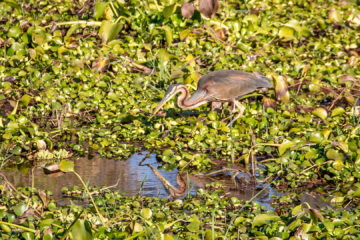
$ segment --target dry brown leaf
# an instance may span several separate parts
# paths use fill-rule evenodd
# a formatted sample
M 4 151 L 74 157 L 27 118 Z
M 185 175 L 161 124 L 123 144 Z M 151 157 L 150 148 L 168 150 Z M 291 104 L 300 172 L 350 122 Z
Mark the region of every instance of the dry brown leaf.
M 110 64 L 109 58 L 105 57 L 98 57 L 92 64 L 92 69 L 93 69 L 100 72 L 105 72 L 108 68 Z
M 281 101 L 285 103 L 288 103 L 290 100 L 290 95 L 288 91 L 288 86 L 286 78 L 282 76 L 274 76 L 275 80 L 275 89 L 277 100 Z
M 215 14 L 219 8 L 220 4 L 218 0 L 199 0 L 199 10 L 201 14 L 208 18 L 212 18 Z
M 274 99 L 269 98 L 265 97 L 263 97 L 263 105 L 264 109 L 271 108 L 276 109 L 277 105 Z
M 195 8 L 192 2 L 184 2 L 181 8 L 181 13 L 184 18 L 191 18 L 193 16 Z

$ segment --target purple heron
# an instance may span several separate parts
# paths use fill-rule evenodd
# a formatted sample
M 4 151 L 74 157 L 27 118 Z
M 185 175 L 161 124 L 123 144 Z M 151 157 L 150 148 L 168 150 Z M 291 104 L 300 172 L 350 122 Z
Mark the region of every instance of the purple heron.
M 175 84 L 171 85 L 160 102 L 153 111 L 150 117 L 151 119 L 158 112 L 165 103 L 178 93 L 181 93 L 177 100 L 177 103 L 180 108 L 187 109 L 192 109 L 209 102 L 230 102 L 233 106 L 232 113 L 235 109 L 235 106 L 239 108 L 239 114 L 227 125 L 231 124 L 242 115 L 245 108 L 238 100 L 240 97 L 250 93 L 259 88 L 271 88 L 272 85 L 269 79 L 259 73 L 250 73 L 234 70 L 219 70 L 217 71 L 211 72 L 201 77 L 198 82 L 197 90 L 189 98 L 189 90 L 185 84 Z

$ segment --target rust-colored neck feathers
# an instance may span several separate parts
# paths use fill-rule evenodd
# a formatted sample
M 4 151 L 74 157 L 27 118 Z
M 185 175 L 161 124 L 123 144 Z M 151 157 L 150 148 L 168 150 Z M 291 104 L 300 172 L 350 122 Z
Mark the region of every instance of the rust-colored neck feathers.
M 201 105 L 205 103 L 204 99 L 199 98 L 191 100 L 191 98 L 189 98 L 189 91 L 186 85 L 181 85 L 177 87 L 175 94 L 179 92 L 181 93 L 179 97 L 177 99 L 177 103 L 180 108 L 187 109 L 191 109 Z

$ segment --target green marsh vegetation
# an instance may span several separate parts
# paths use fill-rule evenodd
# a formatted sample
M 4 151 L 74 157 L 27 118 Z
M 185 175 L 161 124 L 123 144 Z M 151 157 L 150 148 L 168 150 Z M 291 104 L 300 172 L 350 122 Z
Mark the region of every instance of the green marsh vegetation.
M 280 198 L 274 198 L 274 210 L 268 211 L 258 204 L 225 197 L 222 190 L 201 191 L 195 196 L 173 201 L 146 197 L 127 197 L 107 190 L 94 192 L 95 209 L 92 200 L 85 206 L 69 205 L 58 207 L 46 191 L 26 187 L 15 191 L 4 178 L 0 188 L 1 194 L 0 213 L 1 239 L 53 239 L 70 237 L 74 239 L 105 238 L 134 239 L 238 239 L 258 238 L 265 239 L 340 238 L 351 239 L 359 237 L 360 157 L 360 59 L 360 15 L 359 2 L 354 0 L 330 1 L 273 0 L 259 1 L 221 1 L 217 12 L 205 11 L 201 14 L 196 0 L 194 9 L 189 5 L 181 9 L 182 4 L 175 1 L 111 1 L 107 2 L 85 1 L 24 1 L 2 0 L 0 4 L 0 167 L 25 170 L 43 160 L 48 163 L 76 156 L 98 153 L 105 158 L 124 160 L 138 150 L 155 151 L 166 169 L 183 168 L 191 174 L 214 170 L 218 163 L 238 163 L 256 170 L 256 174 L 277 188 L 289 190 L 313 190 L 319 193 L 331 193 L 333 208 L 315 209 L 305 203 L 299 204 L 299 194 L 293 193 Z M 149 119 L 148 115 L 162 98 L 168 86 L 176 82 L 187 84 L 192 92 L 202 74 L 219 69 L 235 69 L 250 72 L 260 72 L 271 79 L 276 88 L 241 100 L 247 110 L 229 129 L 221 119 L 228 113 L 227 109 L 211 111 L 211 105 L 204 105 L 194 110 L 181 111 L 173 100 L 166 104 L 161 116 Z

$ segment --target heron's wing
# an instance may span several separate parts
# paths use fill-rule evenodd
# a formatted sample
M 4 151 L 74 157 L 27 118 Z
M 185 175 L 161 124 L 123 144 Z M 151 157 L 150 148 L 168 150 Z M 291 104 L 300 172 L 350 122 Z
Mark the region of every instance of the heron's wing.
M 208 95 L 207 91 L 201 89 L 197 89 L 191 96 L 188 100 L 187 102 L 191 103 L 198 102 L 206 101 L 208 102 L 213 100 L 210 98 L 209 97 L 209 93 Z
M 270 80 L 263 76 L 259 74 L 252 74 L 244 72 L 232 70 L 223 70 L 221 71 L 216 71 L 206 75 L 199 81 L 198 90 L 206 91 L 208 95 L 216 99 L 225 101 L 238 98 L 240 96 L 245 95 L 253 91 L 258 88 L 271 87 Z

